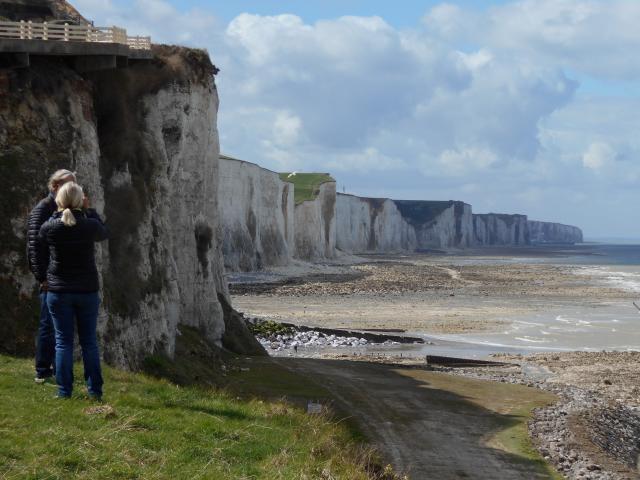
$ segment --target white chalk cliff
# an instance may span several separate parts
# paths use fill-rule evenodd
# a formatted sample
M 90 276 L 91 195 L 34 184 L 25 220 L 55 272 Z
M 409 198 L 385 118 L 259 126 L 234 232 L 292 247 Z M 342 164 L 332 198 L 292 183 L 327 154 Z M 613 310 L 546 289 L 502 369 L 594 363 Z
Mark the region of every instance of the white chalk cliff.
M 338 193 L 336 207 L 336 247 L 343 252 L 357 253 L 372 252 L 380 253 L 410 251 L 415 250 L 417 246 L 416 233 L 414 228 L 405 220 L 394 202 L 389 199 L 366 198 Z
M 99 322 L 99 334 L 105 359 L 112 364 L 138 369 L 147 356 L 158 352 L 172 356 L 181 325 L 197 328 L 213 345 L 224 343 L 225 319 L 223 304 L 228 304 L 220 242 L 218 199 L 218 136 L 216 125 L 218 98 L 214 78 L 215 69 L 203 52 L 171 47 L 157 47 L 155 61 L 80 77 L 60 60 L 35 61 L 29 69 L 0 71 L 0 152 L 2 190 L 15 189 L 14 204 L 4 214 L 8 219 L 0 229 L 0 297 L 12 308 L 0 322 L 1 350 L 23 354 L 32 348 L 33 323 L 37 321 L 36 284 L 27 269 L 24 254 L 24 216 L 46 192 L 46 177 L 57 168 L 75 169 L 98 211 L 105 215 L 112 237 L 98 249 L 103 301 Z
M 571 244 L 583 242 L 583 234 L 580 228 L 573 226 L 550 222 L 534 221 L 529 220 L 528 223 L 531 243 L 536 244 L 552 243 L 559 244 Z
M 502 245 L 502 246 L 515 245 L 526 245 L 530 244 L 528 223 L 526 215 L 496 214 L 491 213 L 489 214 L 473 214 L 474 239 L 474 243 L 479 246 Z
M 226 268 L 231 271 L 247 271 L 258 270 L 266 266 L 285 265 L 292 259 L 294 247 L 294 185 L 281 180 L 279 174 L 250 163 L 221 155 L 219 170 L 219 198 L 220 220 L 223 232 L 222 249 Z
M 296 258 L 307 260 L 317 260 L 334 258 L 336 254 L 335 248 L 336 242 L 336 184 L 334 180 L 320 184 L 318 194 L 311 200 L 307 200 L 295 205 L 295 216 L 294 220 L 295 230 L 294 237 Z

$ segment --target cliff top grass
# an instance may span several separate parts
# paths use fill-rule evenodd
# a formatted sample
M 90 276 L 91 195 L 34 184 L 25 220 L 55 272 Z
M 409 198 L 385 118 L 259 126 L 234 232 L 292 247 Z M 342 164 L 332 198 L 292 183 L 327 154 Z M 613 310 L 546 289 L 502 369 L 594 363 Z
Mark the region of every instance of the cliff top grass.
M 323 184 L 329 182 L 336 182 L 328 173 L 288 173 L 280 173 L 281 180 L 288 182 L 293 183 L 295 187 L 295 193 L 294 197 L 296 205 L 308 200 L 313 200 L 319 195 L 320 187 Z
M 53 384 L 37 385 L 33 382 L 32 361 L 0 355 L 0 478 L 76 478 L 109 479 L 129 478 L 258 479 L 339 478 L 360 479 L 371 478 L 366 472 L 366 455 L 344 423 L 336 423 L 321 415 L 309 415 L 290 403 L 257 398 L 250 392 L 239 392 L 233 389 L 223 391 L 198 387 L 180 387 L 162 379 L 105 368 L 105 403 L 93 403 L 86 398 L 78 380 L 73 398 L 69 400 L 54 399 L 56 388 Z M 286 371 L 261 371 L 258 364 L 247 375 L 246 384 L 264 384 L 277 377 L 283 392 L 290 391 L 289 385 L 302 383 Z M 83 377 L 76 369 L 76 380 Z M 272 361 L 270 369 L 279 368 Z

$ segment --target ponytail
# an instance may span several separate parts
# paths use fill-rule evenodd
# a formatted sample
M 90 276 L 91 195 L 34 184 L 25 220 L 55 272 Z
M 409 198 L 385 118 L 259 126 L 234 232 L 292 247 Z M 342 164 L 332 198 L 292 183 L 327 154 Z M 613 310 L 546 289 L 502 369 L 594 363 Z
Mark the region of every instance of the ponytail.
M 76 220 L 74 215 L 71 209 L 67 208 L 63 210 L 63 211 L 61 219 L 64 225 L 68 227 L 72 227 L 72 226 L 76 225 Z
M 67 182 L 58 191 L 56 197 L 56 203 L 58 206 L 58 211 L 62 211 L 61 220 L 65 226 L 70 227 L 76 225 L 76 219 L 72 210 L 79 210 L 82 206 L 84 194 L 82 188 L 74 182 Z

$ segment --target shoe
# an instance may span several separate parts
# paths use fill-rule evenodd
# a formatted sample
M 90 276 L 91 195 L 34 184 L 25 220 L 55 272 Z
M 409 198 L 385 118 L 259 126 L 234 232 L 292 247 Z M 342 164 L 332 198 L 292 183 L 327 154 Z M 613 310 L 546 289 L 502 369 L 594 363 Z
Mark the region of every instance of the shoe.
M 35 377 L 34 382 L 37 384 L 44 384 L 46 382 L 47 378 Z

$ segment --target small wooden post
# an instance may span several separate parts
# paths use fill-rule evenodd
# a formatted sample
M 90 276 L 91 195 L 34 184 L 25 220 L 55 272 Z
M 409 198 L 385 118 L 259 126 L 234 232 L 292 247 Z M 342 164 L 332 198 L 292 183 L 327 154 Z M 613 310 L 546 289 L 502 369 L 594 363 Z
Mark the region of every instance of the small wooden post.
M 69 41 L 69 25 L 68 23 L 64 23 L 64 41 Z

